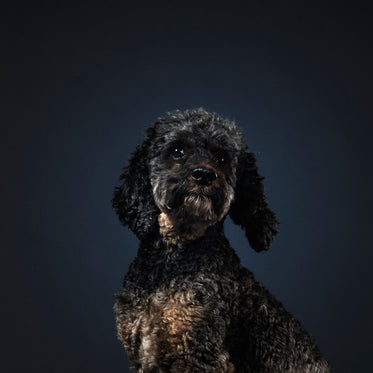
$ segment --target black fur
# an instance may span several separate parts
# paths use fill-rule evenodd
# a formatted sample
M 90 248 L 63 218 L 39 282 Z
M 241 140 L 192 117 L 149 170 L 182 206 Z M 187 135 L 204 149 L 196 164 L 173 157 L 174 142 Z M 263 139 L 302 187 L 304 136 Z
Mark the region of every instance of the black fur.
M 263 373 L 290 372 L 323 373 L 332 371 L 307 332 L 260 283 L 255 280 L 253 274 L 241 265 L 223 232 L 224 217 L 229 214 L 234 222 L 244 228 L 251 247 L 257 251 L 268 249 L 278 231 L 277 217 L 269 208 L 264 192 L 263 178 L 259 175 L 254 154 L 249 152 L 241 134 L 234 123 L 202 109 L 178 111 L 160 119 L 146 131 L 145 138 L 137 147 L 121 176 L 121 186 L 115 189 L 113 205 L 122 223 L 130 227 L 141 241 L 138 255 L 129 268 L 115 306 L 118 334 L 127 352 L 133 372 L 240 372 Z
M 157 229 L 157 215 L 159 212 L 152 197 L 152 192 L 148 174 L 148 150 L 150 141 L 149 139 L 138 145 L 128 165 L 124 168 L 120 178 L 122 182 L 121 187 L 116 188 L 112 202 L 114 210 L 116 211 L 123 225 L 128 225 L 131 230 L 135 233 L 140 240 L 145 238 L 150 235 L 153 231 Z
M 235 192 L 235 199 L 231 206 L 230 215 L 233 221 L 245 229 L 246 236 L 252 248 L 257 251 L 268 250 L 272 242 L 274 237 L 278 232 L 276 216 L 268 207 L 264 192 L 263 178 L 259 175 L 254 154 L 252 153 L 245 153 L 240 156 L 238 171 L 238 180 Z

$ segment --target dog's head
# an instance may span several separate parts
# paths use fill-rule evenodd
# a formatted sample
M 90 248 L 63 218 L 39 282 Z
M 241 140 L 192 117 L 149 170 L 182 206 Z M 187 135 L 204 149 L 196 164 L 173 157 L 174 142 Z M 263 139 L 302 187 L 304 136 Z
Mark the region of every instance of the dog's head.
M 138 145 L 129 163 L 121 175 L 122 185 L 114 191 L 113 206 L 123 224 L 129 226 L 141 240 L 149 238 L 156 232 L 160 231 L 165 239 L 172 241 L 192 240 L 203 235 L 207 228 L 222 222 L 225 216 L 229 213 L 233 221 L 244 228 L 251 246 L 257 251 L 268 249 L 277 231 L 277 220 L 275 215 L 268 207 L 262 182 L 263 178 L 258 174 L 254 155 L 248 152 L 241 133 L 233 122 L 222 119 L 216 114 L 197 109 L 183 112 L 178 111 L 160 119 L 146 131 L 145 140 Z

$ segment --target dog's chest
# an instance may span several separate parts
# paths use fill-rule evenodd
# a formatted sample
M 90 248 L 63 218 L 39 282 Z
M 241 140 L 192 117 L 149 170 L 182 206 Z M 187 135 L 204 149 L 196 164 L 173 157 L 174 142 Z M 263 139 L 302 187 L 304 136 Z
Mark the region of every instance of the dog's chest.
M 136 354 L 139 360 L 149 366 L 156 366 L 161 354 L 162 355 L 177 353 L 186 353 L 189 348 L 189 338 L 194 335 L 195 336 L 211 316 L 214 311 L 214 302 L 212 297 L 205 297 L 195 290 L 191 289 L 187 290 L 163 289 L 155 292 L 146 298 L 118 306 L 117 315 L 117 320 L 118 334 L 129 354 Z

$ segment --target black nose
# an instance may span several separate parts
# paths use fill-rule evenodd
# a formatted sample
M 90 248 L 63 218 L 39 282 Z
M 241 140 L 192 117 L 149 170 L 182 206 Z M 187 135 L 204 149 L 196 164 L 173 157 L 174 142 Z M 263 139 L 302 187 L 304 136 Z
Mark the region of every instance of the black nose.
M 212 169 L 203 167 L 199 167 L 195 169 L 191 172 L 192 179 L 193 178 L 196 182 L 197 184 L 209 186 L 217 177 L 216 173 L 215 173 Z

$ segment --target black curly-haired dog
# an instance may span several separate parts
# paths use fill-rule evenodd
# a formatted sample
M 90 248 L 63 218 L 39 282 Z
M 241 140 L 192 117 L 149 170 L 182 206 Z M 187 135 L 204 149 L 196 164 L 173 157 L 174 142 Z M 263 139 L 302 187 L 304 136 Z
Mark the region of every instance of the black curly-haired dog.
M 202 109 L 178 111 L 160 119 L 146 131 L 145 140 L 138 145 L 121 177 L 122 184 L 114 193 L 113 206 L 123 224 L 129 226 L 141 241 L 138 255 L 130 266 L 115 305 L 118 335 L 126 350 L 134 372 L 231 372 L 274 373 L 278 372 L 311 373 L 332 372 L 310 336 L 299 323 L 254 277 L 250 271 L 243 267 L 223 232 L 223 221 L 228 213 L 234 222 L 244 228 L 251 247 L 257 251 L 267 250 L 278 230 L 276 216 L 269 208 L 264 194 L 263 179 L 258 173 L 254 154 L 248 152 L 241 133 L 234 123 Z

